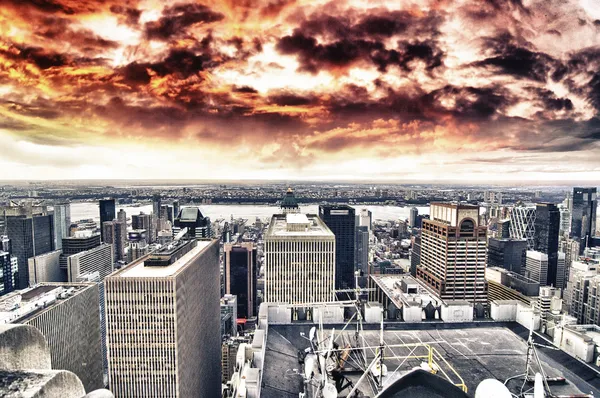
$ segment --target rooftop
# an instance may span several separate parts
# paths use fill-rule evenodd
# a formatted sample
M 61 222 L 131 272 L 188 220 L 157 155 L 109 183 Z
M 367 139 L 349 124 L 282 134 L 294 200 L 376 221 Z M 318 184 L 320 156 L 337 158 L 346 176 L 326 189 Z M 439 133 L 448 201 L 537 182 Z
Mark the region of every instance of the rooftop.
M 480 323 L 445 325 L 426 323 L 405 325 L 386 324 L 383 337 L 387 346 L 385 360 L 389 373 L 383 385 L 388 385 L 419 365 L 422 359 L 403 359 L 408 355 L 423 355 L 425 349 L 420 346 L 413 352 L 414 346 L 402 347 L 389 346 L 420 343 L 431 345 L 451 365 L 464 380 L 470 396 L 474 396 L 477 385 L 485 379 L 494 378 L 501 382 L 523 373 L 526 361 L 528 329 L 515 323 Z M 269 325 L 264 361 L 263 387 L 260 398 L 297 398 L 302 387 L 302 379 L 294 374 L 293 369 L 301 369 L 297 359 L 298 352 L 307 348 L 308 342 L 300 333 L 308 335 L 313 323 L 286 325 Z M 596 369 L 581 363 L 563 352 L 539 347 L 537 351 L 549 377 L 565 377 L 568 381 L 563 384 L 552 384 L 550 388 L 554 394 L 566 396 L 585 393 L 600 394 L 600 379 Z M 360 333 L 368 346 L 379 346 L 380 330 L 366 330 Z M 336 325 L 337 342 L 341 348 L 348 342 L 354 341 L 354 330 L 339 332 Z M 352 372 L 353 362 L 348 360 L 346 376 L 355 384 L 363 371 Z M 508 380 L 506 386 L 514 393 L 519 393 L 523 380 Z M 358 386 L 365 396 L 374 397 L 367 381 Z M 367 350 L 367 364 L 374 358 L 374 352 Z M 437 362 L 451 376 L 444 362 Z M 326 335 L 331 334 L 331 327 L 325 326 Z M 344 390 L 339 396 L 344 397 L 350 390 Z M 527 384 L 526 389 L 533 385 Z
M 145 266 L 145 261 L 149 259 L 149 256 L 143 257 L 134 262 L 111 275 L 111 277 L 145 278 L 161 278 L 174 276 L 183 268 L 195 257 L 214 242 L 211 240 L 199 240 L 196 247 L 191 250 L 173 263 L 167 266 Z
M 334 238 L 334 235 L 324 222 L 315 214 L 275 214 L 272 218 L 266 236 L 267 240 L 270 237 L 298 237 L 302 236 L 319 237 L 329 237 Z M 308 229 L 299 231 L 290 231 L 288 227 L 288 220 L 299 224 L 308 223 Z
M 21 323 L 43 311 L 47 310 L 59 304 L 70 297 L 78 294 L 85 289 L 97 285 L 94 283 L 43 283 L 27 289 L 15 291 L 0 297 L 0 324 L 7 323 Z

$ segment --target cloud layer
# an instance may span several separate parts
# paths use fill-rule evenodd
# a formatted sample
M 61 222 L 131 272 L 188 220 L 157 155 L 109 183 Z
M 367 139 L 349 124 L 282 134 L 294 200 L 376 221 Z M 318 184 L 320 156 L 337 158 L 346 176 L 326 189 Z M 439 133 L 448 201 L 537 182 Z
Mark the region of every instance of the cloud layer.
M 352 0 L 334 1 L 262 0 L 187 2 L 135 1 L 7 0 L 0 7 L 0 135 L 15 151 L 0 156 L 0 165 L 15 178 L 77 178 L 81 176 L 132 177 L 229 178 L 502 179 L 597 179 L 600 165 L 600 11 L 574 0 L 500 1 L 433 0 L 400 2 Z M 93 159 L 81 154 L 85 149 L 96 153 Z

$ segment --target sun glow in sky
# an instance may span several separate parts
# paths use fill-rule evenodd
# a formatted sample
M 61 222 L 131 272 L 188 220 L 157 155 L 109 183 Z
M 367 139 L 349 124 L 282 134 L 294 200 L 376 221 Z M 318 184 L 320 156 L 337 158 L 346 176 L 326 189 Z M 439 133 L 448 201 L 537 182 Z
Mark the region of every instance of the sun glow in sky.
M 5 179 L 143 178 L 244 179 L 323 179 L 513 181 L 599 180 L 600 169 L 600 5 L 592 0 L 490 0 L 356 1 L 244 0 L 212 1 L 107 0 L 3 0 L 0 7 L 0 165 Z

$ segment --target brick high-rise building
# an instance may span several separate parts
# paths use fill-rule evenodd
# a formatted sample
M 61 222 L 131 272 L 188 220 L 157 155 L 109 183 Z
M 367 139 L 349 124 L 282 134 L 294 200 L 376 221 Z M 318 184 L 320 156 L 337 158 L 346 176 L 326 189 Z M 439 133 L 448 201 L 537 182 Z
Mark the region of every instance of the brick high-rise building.
M 479 224 L 479 206 L 451 203 L 432 203 L 430 209 L 430 220 L 424 219 L 422 223 L 421 234 L 420 263 L 417 267 L 416 273 L 418 278 L 436 291 L 442 300 L 466 300 L 473 303 L 487 304 L 487 287 L 485 278 L 486 256 L 486 237 L 487 227 Z

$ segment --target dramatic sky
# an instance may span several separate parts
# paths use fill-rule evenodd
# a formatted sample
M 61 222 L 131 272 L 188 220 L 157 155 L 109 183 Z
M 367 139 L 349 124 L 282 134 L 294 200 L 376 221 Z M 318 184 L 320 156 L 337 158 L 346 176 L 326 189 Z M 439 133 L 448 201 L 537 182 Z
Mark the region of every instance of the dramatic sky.
M 516 180 L 600 180 L 600 2 L 596 0 L 333 0 L 220 0 L 167 2 L 155 0 L 1 0 L 0 5 L 0 167 L 2 179 L 155 178 L 445 180 L 485 181 Z

